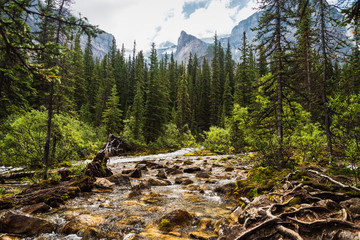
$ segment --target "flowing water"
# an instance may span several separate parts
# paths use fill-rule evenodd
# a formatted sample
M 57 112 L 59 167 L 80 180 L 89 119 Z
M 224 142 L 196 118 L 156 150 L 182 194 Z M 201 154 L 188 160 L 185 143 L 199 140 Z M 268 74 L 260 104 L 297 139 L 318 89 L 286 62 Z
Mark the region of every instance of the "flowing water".
M 151 189 L 142 190 L 140 194 L 132 194 L 131 186 L 116 186 L 111 189 L 95 189 L 90 193 L 83 193 L 78 197 L 68 201 L 64 205 L 45 214 L 37 215 L 38 217 L 49 220 L 57 224 L 58 228 L 57 232 L 26 239 L 82 239 L 85 229 L 92 226 L 95 231 L 107 236 L 103 239 L 190 239 L 189 232 L 201 232 L 208 235 L 210 239 L 216 239 L 213 229 L 214 223 L 223 217 L 229 219 L 230 214 L 236 203 L 225 195 L 216 193 L 215 189 L 229 183 L 246 176 L 246 169 L 238 163 L 238 158 L 234 156 L 204 156 L 200 157 L 184 156 L 185 153 L 194 151 L 194 149 L 184 149 L 171 153 L 147 156 L 127 157 L 115 157 L 110 159 L 108 165 L 114 174 L 120 174 L 125 169 L 135 168 L 137 161 L 149 161 L 169 167 L 183 169 L 194 167 L 199 167 L 204 171 L 210 172 L 210 178 L 197 178 L 194 173 L 186 173 L 175 175 L 167 175 L 167 179 L 172 184 L 167 186 L 152 186 Z M 168 232 L 160 231 L 157 221 L 170 212 L 181 209 L 193 215 L 195 224 Z M 150 178 L 155 179 L 159 169 L 149 169 L 142 172 L 142 177 L 137 179 L 131 177 L 131 185 L 135 186 L 141 182 L 147 182 Z M 175 178 L 182 177 L 190 179 L 193 183 L 187 185 L 175 184 Z M 204 218 L 211 222 L 208 229 L 199 228 Z M 73 225 L 71 231 L 65 231 L 65 225 Z

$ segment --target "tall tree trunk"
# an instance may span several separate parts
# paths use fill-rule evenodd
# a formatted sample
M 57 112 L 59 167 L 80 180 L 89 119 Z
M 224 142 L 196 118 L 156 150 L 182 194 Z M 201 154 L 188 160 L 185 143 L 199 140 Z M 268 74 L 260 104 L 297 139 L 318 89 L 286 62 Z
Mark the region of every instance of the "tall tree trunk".
M 48 110 L 47 127 L 47 131 L 44 149 L 44 164 L 45 166 L 43 175 L 45 180 L 46 179 L 48 178 L 48 168 L 50 153 L 51 136 L 52 130 L 53 105 L 54 91 L 54 81 L 50 81 L 49 98 L 48 105 L 49 103 Z M 60 20 L 59 19 L 58 23 L 55 41 L 56 44 L 60 43 L 60 38 L 61 28 L 62 28 Z M 62 0 L 60 6 L 58 13 L 59 16 L 62 16 L 65 3 L 68 0 Z M 57 65 L 57 60 L 56 57 L 53 63 L 53 67 Z
M 327 61 L 326 42 L 325 33 L 326 29 L 325 22 L 325 4 L 323 0 L 320 0 L 320 8 L 321 34 L 321 38 L 323 65 L 322 91 L 322 100 L 324 111 L 324 119 L 325 127 L 327 142 L 327 148 L 328 156 L 331 157 L 332 155 L 332 143 L 330 127 L 331 124 L 330 119 L 330 113 L 327 100 L 327 68 L 328 66 Z
M 306 75 L 307 90 L 308 98 L 308 112 L 312 113 L 312 90 L 311 86 L 312 82 L 311 75 L 311 66 L 309 53 L 310 49 L 310 40 L 308 34 L 306 37 Z M 310 122 L 311 120 L 311 115 L 310 113 Z
M 53 103 L 54 87 L 54 82 L 50 82 L 49 90 L 50 94 L 49 93 L 48 108 L 47 128 L 47 131 L 44 150 L 44 160 L 45 170 L 44 168 L 43 178 L 46 180 L 48 177 L 48 169 L 50 150 L 51 137 L 52 127 L 53 107 Z
M 280 5 L 280 1 L 277 1 L 276 8 L 276 28 L 275 32 L 276 36 L 276 48 L 275 52 L 276 56 L 276 61 L 277 83 L 277 125 L 278 145 L 277 156 L 278 164 L 282 166 L 284 158 L 283 153 L 283 123 L 282 119 L 283 115 L 283 109 L 282 76 L 282 58 L 281 53 L 282 55 L 281 42 L 281 24 Z

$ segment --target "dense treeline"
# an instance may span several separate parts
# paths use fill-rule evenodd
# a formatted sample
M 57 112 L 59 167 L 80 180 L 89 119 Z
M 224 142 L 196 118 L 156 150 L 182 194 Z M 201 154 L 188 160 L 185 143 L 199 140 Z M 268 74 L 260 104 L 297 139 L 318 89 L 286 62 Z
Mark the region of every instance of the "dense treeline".
M 325 0 L 302 1 L 260 0 L 262 15 L 257 29 L 257 46 L 252 45 L 243 33 L 240 59 L 233 60 L 229 43 L 223 47 L 215 34 L 212 62 L 193 54 L 184 63 L 175 62 L 172 54 L 159 59 L 154 43 L 148 60 L 142 51 L 137 51 L 135 42 L 132 56 L 126 56 L 124 46 L 119 50 L 114 39 L 109 53 L 102 59 L 93 59 L 91 40 L 98 30 L 84 22 L 76 20 L 68 14 L 69 0 L 48 0 L 38 6 L 38 13 L 32 12 L 30 7 L 35 2 L 22 0 L 1 1 L 0 60 L 0 116 L 2 123 L 0 131 L 1 164 L 26 165 L 35 166 L 53 164 L 83 156 L 95 150 L 109 133 L 121 134 L 134 146 L 139 149 L 168 147 L 175 148 L 200 142 L 213 151 L 226 152 L 257 151 L 265 163 L 284 167 L 290 160 L 311 161 L 324 159 L 331 160 L 337 157 L 355 163 L 360 160 L 360 101 L 359 20 L 358 1 L 341 5 L 345 19 L 333 19 L 336 9 Z M 30 14 L 40 15 L 39 32 L 32 34 L 24 21 Z M 90 36 L 83 52 L 80 47 L 80 34 L 86 32 Z M 341 25 L 352 30 L 350 39 L 338 30 Z M 343 49 L 351 49 L 350 53 L 344 53 Z

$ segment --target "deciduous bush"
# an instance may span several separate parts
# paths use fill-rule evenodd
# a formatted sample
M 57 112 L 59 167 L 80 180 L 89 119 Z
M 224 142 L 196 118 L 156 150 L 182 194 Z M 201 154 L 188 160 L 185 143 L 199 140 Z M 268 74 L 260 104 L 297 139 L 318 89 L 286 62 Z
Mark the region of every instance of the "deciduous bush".
M 46 125 L 47 113 L 42 111 L 33 110 L 17 117 L 9 123 L 7 132 L 0 144 L 1 157 L 5 165 L 22 166 L 41 167 L 44 150 L 46 131 Z M 88 125 L 72 117 L 61 115 L 55 115 L 53 121 L 52 142 L 50 151 L 51 159 L 50 163 L 53 164 L 68 160 L 74 160 L 85 157 L 89 154 L 98 150 L 102 144 L 97 137 L 94 129 Z

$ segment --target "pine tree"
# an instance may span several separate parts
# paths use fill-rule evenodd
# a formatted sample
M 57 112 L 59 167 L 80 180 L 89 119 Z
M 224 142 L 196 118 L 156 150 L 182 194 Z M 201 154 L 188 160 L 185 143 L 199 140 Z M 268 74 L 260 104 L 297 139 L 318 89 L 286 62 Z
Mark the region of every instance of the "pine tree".
M 329 70 L 332 66 L 330 58 L 334 51 L 344 44 L 341 38 L 341 34 L 339 33 L 334 34 L 335 28 L 329 29 L 329 26 L 337 26 L 337 23 L 331 17 L 332 13 L 332 9 L 329 4 L 326 0 L 317 0 L 314 1 L 317 19 L 316 20 L 319 27 L 318 35 L 320 44 L 320 57 L 322 66 L 321 67 L 321 74 L 322 78 L 321 83 L 321 102 L 323 109 L 323 113 L 325 130 L 327 141 L 327 149 L 328 155 L 330 158 L 333 154 L 332 145 L 331 120 L 331 112 L 328 101 L 330 77 Z
M 133 135 L 135 139 L 140 139 L 142 138 L 143 130 L 144 122 L 143 124 L 144 108 L 144 87 L 146 70 L 145 67 L 144 59 L 142 51 L 140 51 L 136 59 L 135 72 L 136 92 L 135 90 L 134 102 L 132 106 L 131 113 L 131 117 L 133 117 L 134 123 L 132 127 L 132 129 Z
M 204 58 L 202 66 L 202 70 L 201 77 L 199 80 L 200 84 L 199 103 L 198 114 L 199 118 L 198 120 L 198 124 L 200 131 L 200 132 L 205 131 L 207 131 L 210 127 L 211 126 L 210 117 L 211 114 L 209 110 L 211 109 L 210 94 L 209 94 L 211 87 L 211 70 L 209 64 L 206 59 L 207 58 Z
M 191 116 L 190 103 L 190 99 L 188 91 L 188 87 L 187 78 L 185 71 L 184 71 L 180 78 L 180 81 L 178 87 L 177 98 L 177 102 L 176 121 L 177 125 L 180 130 L 185 130 L 184 127 L 186 125 L 190 126 Z
M 271 55 L 274 61 L 274 74 L 273 85 L 275 85 L 276 91 L 276 98 L 274 106 L 276 107 L 276 120 L 277 142 L 277 164 L 280 166 L 284 164 L 284 157 L 283 153 L 284 141 L 283 98 L 284 90 L 283 92 L 284 82 L 284 66 L 285 54 L 288 42 L 286 38 L 286 33 L 288 32 L 287 27 L 292 25 L 289 20 L 293 15 L 291 12 L 291 1 L 273 0 L 262 0 L 260 8 L 263 12 L 260 18 L 258 27 L 256 28 L 257 32 L 257 39 L 261 42 L 260 46 L 267 50 L 267 55 Z
M 214 42 L 214 46 L 213 53 L 214 55 L 212 61 L 212 74 L 210 86 L 210 121 L 211 125 L 215 126 L 219 125 L 220 120 L 221 116 L 222 100 L 222 89 L 221 91 L 222 86 L 221 82 L 220 57 L 219 58 L 220 52 L 219 44 L 218 41 L 217 36 L 215 33 Z
M 104 124 L 107 134 L 119 134 L 122 128 L 122 112 L 119 107 L 119 97 L 117 96 L 117 92 L 116 85 L 114 84 L 111 90 L 111 94 L 108 99 L 106 103 L 106 107 L 103 113 L 102 119 L 102 123 Z
M 155 48 L 155 44 L 153 42 L 150 58 L 149 74 L 148 79 L 146 94 L 146 101 L 144 115 L 144 136 L 146 143 L 155 142 L 158 138 L 163 132 L 163 126 L 166 121 L 167 113 L 167 101 L 160 82 L 159 70 L 158 66 L 157 53 Z
M 97 74 L 94 78 L 99 80 L 99 87 L 96 95 L 95 110 L 95 124 L 96 126 L 100 126 L 102 119 L 103 113 L 105 109 L 108 97 L 111 93 L 112 86 L 115 84 L 115 80 L 113 76 L 113 71 L 109 55 L 105 55 L 99 66 L 95 71 Z
M 229 86 L 231 90 L 231 95 L 234 95 L 235 85 L 235 75 L 234 77 L 235 64 L 232 56 L 230 42 L 228 41 L 225 57 L 225 76 L 229 75 Z M 224 90 L 225 92 L 225 87 Z
M 80 43 L 80 32 L 78 32 L 76 36 L 74 50 L 73 48 L 72 61 L 72 73 L 74 84 L 74 96 L 75 108 L 78 112 L 80 110 L 82 106 L 86 104 L 86 88 L 85 79 L 83 78 L 84 74 L 83 58 Z
M 223 115 L 222 120 L 224 126 L 225 122 L 226 119 L 231 117 L 233 108 L 233 97 L 231 93 L 231 87 L 229 74 L 227 74 L 225 83 L 224 87 L 223 100 L 223 109 L 222 111 Z

